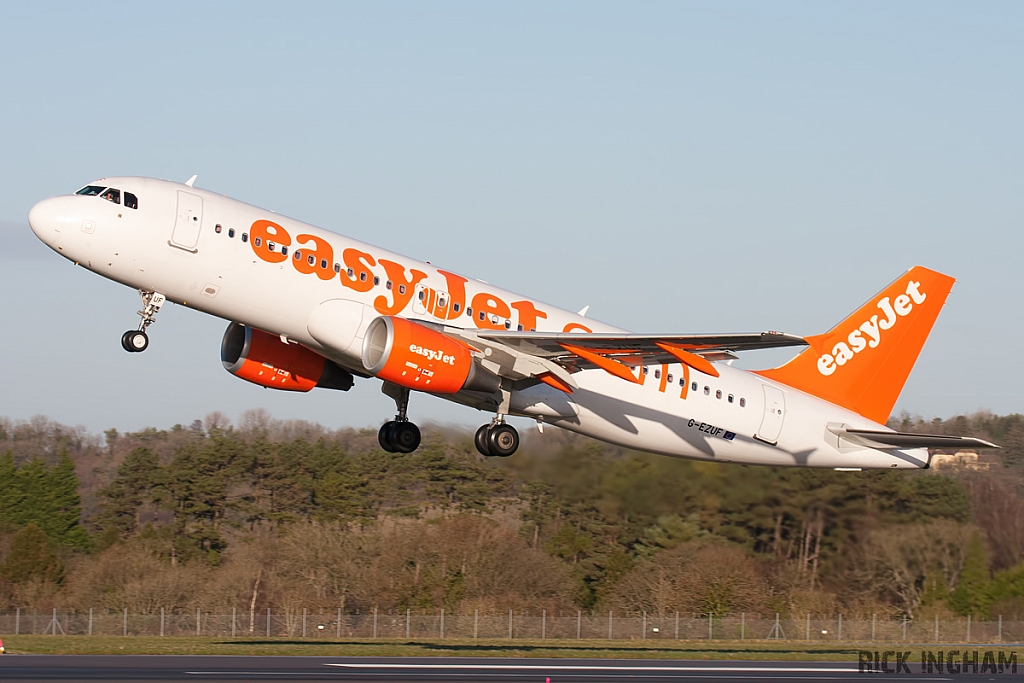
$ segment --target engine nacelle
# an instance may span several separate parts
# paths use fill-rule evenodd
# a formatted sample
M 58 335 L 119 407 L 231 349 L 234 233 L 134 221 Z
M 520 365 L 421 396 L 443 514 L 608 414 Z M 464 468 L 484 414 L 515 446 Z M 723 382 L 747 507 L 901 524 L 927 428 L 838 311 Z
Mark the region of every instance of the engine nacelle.
M 293 343 L 286 343 L 278 336 L 237 323 L 231 323 L 227 329 L 222 340 L 221 357 L 224 367 L 235 376 L 258 385 L 281 390 L 307 392 L 316 387 L 335 389 L 346 391 L 353 386 L 353 375 L 332 361 L 301 345 Z
M 399 317 L 385 316 L 374 319 L 367 328 L 362 347 L 362 364 L 369 373 L 383 380 L 408 388 L 432 393 L 451 394 L 464 389 L 473 391 L 494 392 L 500 387 L 500 377 L 481 368 L 475 361 L 470 349 L 465 343 L 418 323 Z

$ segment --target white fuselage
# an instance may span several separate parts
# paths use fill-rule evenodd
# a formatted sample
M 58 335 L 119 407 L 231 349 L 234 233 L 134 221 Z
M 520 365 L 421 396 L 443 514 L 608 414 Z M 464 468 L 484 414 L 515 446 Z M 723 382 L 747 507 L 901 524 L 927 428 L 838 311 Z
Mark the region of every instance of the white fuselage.
M 29 222 L 39 238 L 63 256 L 98 274 L 137 289 L 163 293 L 169 301 L 297 341 L 358 374 L 365 372 L 359 360 L 363 334 L 374 317 L 390 315 L 466 328 L 561 332 L 621 332 L 616 328 L 543 303 L 215 193 L 168 181 L 124 176 L 95 182 L 137 196 L 138 209 L 112 203 L 97 196 L 68 195 L 45 200 L 33 208 Z M 574 373 L 578 387 L 570 395 L 542 383 L 512 394 L 509 411 L 623 446 L 665 455 L 735 463 L 842 468 L 919 468 L 928 465 L 926 449 L 880 450 L 848 445 L 838 440 L 828 426 L 881 430 L 886 428 L 855 413 L 747 371 L 716 362 L 719 378 L 676 364 L 638 368 L 643 384 L 628 383 L 598 368 Z M 494 408 L 469 395 L 455 394 L 446 397 L 484 409 Z M 254 225 L 269 220 L 284 232 L 272 235 Z

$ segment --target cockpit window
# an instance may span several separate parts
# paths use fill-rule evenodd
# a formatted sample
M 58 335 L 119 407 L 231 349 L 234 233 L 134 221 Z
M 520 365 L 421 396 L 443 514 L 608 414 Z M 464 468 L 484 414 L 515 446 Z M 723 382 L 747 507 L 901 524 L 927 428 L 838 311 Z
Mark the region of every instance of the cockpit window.
M 104 199 L 116 204 L 120 204 L 120 191 L 113 188 L 109 188 L 103 192 L 101 196 Z
M 125 191 L 124 198 L 124 204 L 126 208 L 137 209 L 138 207 L 138 201 L 137 196 L 133 194 Z
M 100 194 L 106 188 L 103 186 L 94 186 L 90 185 L 82 188 L 75 193 L 79 195 L 95 196 Z

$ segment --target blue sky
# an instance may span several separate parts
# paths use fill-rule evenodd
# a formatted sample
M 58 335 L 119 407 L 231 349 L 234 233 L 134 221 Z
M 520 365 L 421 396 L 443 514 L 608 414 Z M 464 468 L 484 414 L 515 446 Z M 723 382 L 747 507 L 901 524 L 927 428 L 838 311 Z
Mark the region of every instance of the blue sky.
M 1023 330 L 1024 178 L 1024 7 L 1014 3 L 496 3 L 90 3 L 84 4 L 19 3 L 6 7 L 0 29 L 0 181 L 0 321 L 0 415 L 23 420 L 37 413 L 94 430 L 187 423 L 217 409 L 235 419 L 249 407 L 337 426 L 374 426 L 394 411 L 374 382 L 362 382 L 350 393 L 275 394 L 236 380 L 221 369 L 217 351 L 225 322 L 173 307 L 160 313 L 147 353 L 129 356 L 119 346 L 120 333 L 136 324 L 137 294 L 68 264 L 34 239 L 25 220 L 32 203 L 106 175 L 136 174 L 183 180 L 196 173 L 199 185 L 561 305 L 639 332 L 785 331 L 809 335 L 827 330 L 908 267 L 922 263 L 959 280 L 896 408 L 931 417 L 988 409 L 998 413 L 1023 411 L 1024 360 L 1017 348 Z M 428 397 L 415 397 L 414 418 L 475 425 L 487 416 Z M 747 367 L 774 364 L 779 357 L 760 355 L 743 361 Z

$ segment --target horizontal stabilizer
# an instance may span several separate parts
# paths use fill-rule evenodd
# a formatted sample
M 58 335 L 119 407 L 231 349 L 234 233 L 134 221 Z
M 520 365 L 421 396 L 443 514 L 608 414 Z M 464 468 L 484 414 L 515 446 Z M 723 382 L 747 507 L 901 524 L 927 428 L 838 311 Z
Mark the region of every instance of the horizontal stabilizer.
M 931 448 L 954 449 L 981 448 L 1000 448 L 999 446 L 983 440 L 971 437 L 966 437 L 866 430 L 852 429 L 829 429 L 846 440 L 859 442 L 868 447 L 875 448 Z

